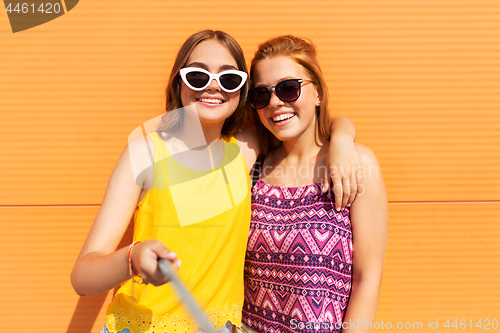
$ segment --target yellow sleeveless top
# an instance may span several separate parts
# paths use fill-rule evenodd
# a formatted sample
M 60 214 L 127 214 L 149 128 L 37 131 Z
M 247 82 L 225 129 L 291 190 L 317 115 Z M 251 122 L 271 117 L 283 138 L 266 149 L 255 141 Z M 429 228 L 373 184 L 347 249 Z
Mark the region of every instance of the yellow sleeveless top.
M 224 157 L 222 163 L 213 170 L 203 171 L 192 170 L 179 163 L 171 156 L 163 139 L 156 133 L 150 133 L 154 146 L 154 169 L 153 186 L 137 206 L 134 216 L 134 241 L 142 241 L 148 239 L 156 239 L 162 241 L 166 247 L 177 253 L 182 264 L 178 272 L 181 278 L 219 329 L 229 320 L 236 325 L 241 325 L 241 314 L 244 297 L 243 292 L 244 281 L 243 275 L 245 254 L 250 221 L 250 186 L 247 167 L 234 138 L 224 142 Z M 127 328 L 132 332 L 194 332 L 197 328 L 168 283 L 159 287 L 134 284 L 132 301 L 132 279 L 121 285 L 107 311 L 106 327 L 111 332 L 118 332 Z

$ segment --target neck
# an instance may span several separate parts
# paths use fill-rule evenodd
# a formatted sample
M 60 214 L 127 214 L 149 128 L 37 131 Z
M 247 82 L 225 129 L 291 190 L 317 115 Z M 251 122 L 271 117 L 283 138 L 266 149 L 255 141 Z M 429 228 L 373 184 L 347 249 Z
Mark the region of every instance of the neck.
M 212 142 L 218 141 L 222 141 L 223 138 L 221 133 L 223 125 L 223 123 L 209 124 L 203 124 L 202 122 L 202 128 L 206 144 L 207 143 L 208 144 Z
M 187 110 L 183 115 L 180 127 L 171 138 L 174 140 L 168 140 L 167 146 L 173 158 L 182 164 L 192 169 L 201 171 L 213 169 L 222 162 L 225 153 L 221 132 L 223 122 L 203 123 L 198 119 L 197 115 L 193 116 L 191 110 Z
M 321 140 L 312 136 L 303 136 L 299 139 L 296 139 L 284 141 L 280 147 L 268 155 L 269 159 L 266 158 L 267 166 L 271 166 L 271 171 L 266 171 L 266 167 L 264 167 L 263 176 L 264 181 L 274 185 L 289 187 L 301 186 L 321 182 L 324 176 L 325 172 L 326 153 L 328 152 L 329 145 L 327 140 Z
M 328 144 L 324 144 L 323 142 L 317 142 L 313 144 L 307 144 L 295 142 L 293 145 L 289 143 L 285 144 L 285 141 L 281 147 L 280 146 L 282 155 L 290 164 L 295 165 L 299 165 L 308 164 L 310 160 L 315 160 L 319 156 L 327 153 L 328 149 Z
M 327 143 L 329 141 L 322 139 L 315 130 L 314 133 L 309 133 L 293 139 L 289 140 L 283 142 L 281 146 L 282 153 L 290 160 L 294 160 L 300 163 L 300 161 L 307 160 L 311 158 L 315 158 L 318 154 L 322 154 L 327 152 L 329 147 Z
M 178 131 L 175 135 L 177 138 L 184 142 L 189 149 L 194 149 L 202 147 L 208 147 L 206 146 L 212 142 L 223 140 L 221 132 L 224 122 L 219 122 L 207 123 L 201 122 L 196 113 L 196 109 L 191 109 L 185 108 L 185 112 L 182 119 L 181 125 Z

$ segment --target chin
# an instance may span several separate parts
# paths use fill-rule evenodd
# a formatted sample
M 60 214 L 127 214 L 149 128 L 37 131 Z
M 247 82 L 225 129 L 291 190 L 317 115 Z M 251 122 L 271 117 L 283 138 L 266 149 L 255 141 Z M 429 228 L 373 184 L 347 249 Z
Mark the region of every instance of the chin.
M 297 139 L 300 135 L 299 133 L 294 133 L 290 131 L 282 131 L 280 132 L 274 133 L 272 132 L 275 137 L 279 140 L 283 142 L 285 142 L 291 140 Z
M 204 123 L 214 123 L 223 122 L 232 114 L 220 113 L 214 114 L 214 112 L 209 112 L 201 111 L 203 112 L 198 112 L 199 118 L 200 121 Z
M 290 135 L 285 135 L 282 133 L 274 133 L 271 131 L 270 131 L 273 135 L 274 137 L 280 141 L 285 142 L 292 139 L 294 138 L 289 136 Z

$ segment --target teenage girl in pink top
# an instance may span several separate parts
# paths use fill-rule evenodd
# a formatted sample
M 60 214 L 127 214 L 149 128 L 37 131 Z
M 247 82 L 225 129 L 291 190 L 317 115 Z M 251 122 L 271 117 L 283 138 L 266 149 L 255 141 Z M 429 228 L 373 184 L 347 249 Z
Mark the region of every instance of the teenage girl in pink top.
M 355 144 L 364 176 L 361 180 L 361 194 L 350 207 L 337 212 L 333 192 L 322 193 L 321 187 L 328 150 L 329 120 L 327 89 L 316 56 L 315 48 L 309 41 L 291 36 L 282 36 L 270 40 L 260 46 L 251 64 L 251 88 L 248 95 L 259 135 L 261 152 L 265 154 L 258 178 L 252 190 L 252 213 L 245 265 L 245 301 L 243 309 L 243 323 L 251 330 L 258 332 L 350 332 L 354 327 L 356 332 L 369 331 L 369 325 L 361 324 L 374 321 L 379 303 L 388 225 L 388 206 L 386 193 L 378 162 L 372 151 L 359 143 Z M 280 142 L 276 148 L 268 145 L 274 135 Z

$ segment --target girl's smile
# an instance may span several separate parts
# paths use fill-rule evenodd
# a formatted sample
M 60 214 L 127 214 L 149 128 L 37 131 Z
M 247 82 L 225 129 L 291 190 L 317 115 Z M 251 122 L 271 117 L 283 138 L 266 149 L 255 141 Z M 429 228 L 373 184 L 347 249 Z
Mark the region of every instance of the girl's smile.
M 277 113 L 272 115 L 271 118 L 275 124 L 275 126 L 283 126 L 289 123 L 294 116 L 295 118 L 295 113 L 291 112 L 286 112 L 282 113 Z
M 316 122 L 316 108 L 319 104 L 319 99 L 317 91 L 314 84 L 302 84 L 299 98 L 292 102 L 284 102 L 276 96 L 276 93 L 273 88 L 269 103 L 265 108 L 256 110 L 264 126 L 270 130 L 280 141 L 286 141 L 299 139 L 305 135 L 315 137 Z M 300 65 L 288 57 L 281 56 L 277 56 L 259 61 L 255 66 L 254 79 L 256 87 L 263 86 L 267 87 L 273 86 L 282 81 L 288 79 L 309 79 L 307 71 Z
M 223 91 L 215 79 L 210 82 L 207 88 L 201 91 L 196 91 L 189 88 L 181 79 L 181 100 L 183 106 L 195 104 L 202 124 L 213 125 L 222 125 L 227 118 L 235 111 L 238 105 L 240 90 L 230 93 Z M 238 66 L 234 58 L 227 48 L 220 43 L 214 40 L 207 40 L 202 42 L 195 47 L 188 60 L 185 67 L 198 67 L 216 74 L 228 70 L 238 70 Z M 208 53 L 211 57 L 206 57 Z

